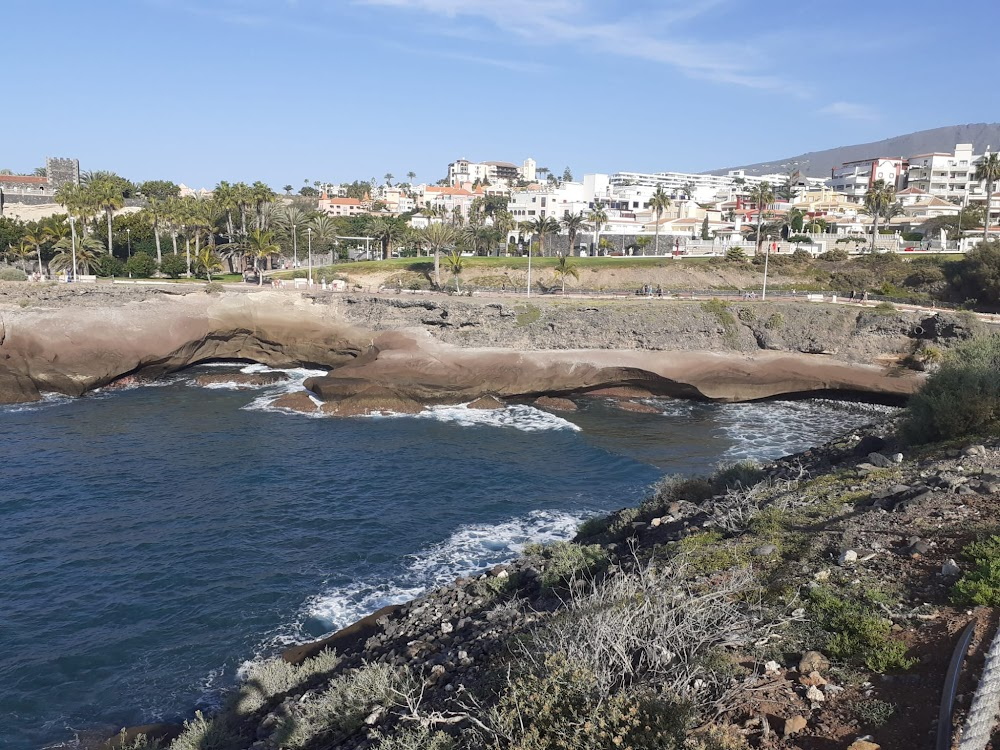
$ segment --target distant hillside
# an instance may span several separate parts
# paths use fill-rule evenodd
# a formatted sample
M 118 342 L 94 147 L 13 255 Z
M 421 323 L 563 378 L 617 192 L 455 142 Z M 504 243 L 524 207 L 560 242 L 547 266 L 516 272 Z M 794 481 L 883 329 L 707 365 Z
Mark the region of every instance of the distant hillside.
M 744 169 L 749 175 L 760 175 L 772 173 L 787 173 L 797 169 L 809 177 L 829 177 L 831 169 L 846 162 L 879 156 L 890 157 L 906 157 L 929 152 L 952 152 L 956 143 L 973 143 L 975 152 L 982 152 L 988 146 L 1000 149 L 1000 123 L 987 124 L 986 123 L 949 126 L 921 131 L 870 143 L 846 146 L 809 153 L 762 163 L 712 170 L 707 174 L 724 174 L 730 169 Z

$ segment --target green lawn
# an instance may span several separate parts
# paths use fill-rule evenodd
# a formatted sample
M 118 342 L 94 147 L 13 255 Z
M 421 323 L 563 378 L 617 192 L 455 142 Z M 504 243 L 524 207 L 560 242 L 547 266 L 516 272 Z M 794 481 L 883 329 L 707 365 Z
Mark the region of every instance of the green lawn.
M 375 261 L 346 262 L 314 269 L 312 275 L 334 276 L 339 273 L 361 274 L 368 273 L 409 271 L 423 273 L 433 268 L 433 257 L 403 258 Z M 667 266 L 678 262 L 691 263 L 706 263 L 710 258 L 682 258 L 675 260 L 669 257 L 573 257 L 569 259 L 570 265 L 580 270 L 595 268 L 622 268 Z M 463 262 L 463 273 L 501 269 L 527 269 L 528 257 L 464 257 Z M 558 257 L 532 257 L 531 264 L 533 269 L 551 269 L 557 265 Z M 285 271 L 273 274 L 275 278 L 293 278 L 293 271 Z M 304 269 L 297 269 L 294 274 L 301 277 L 307 273 Z M 446 268 L 442 262 L 442 274 L 447 274 Z

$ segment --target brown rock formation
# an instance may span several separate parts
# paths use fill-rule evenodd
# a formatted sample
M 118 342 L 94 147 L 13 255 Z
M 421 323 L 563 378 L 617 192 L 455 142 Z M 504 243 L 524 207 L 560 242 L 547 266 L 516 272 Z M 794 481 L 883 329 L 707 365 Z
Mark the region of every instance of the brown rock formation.
M 543 396 L 534 400 L 534 405 L 540 408 L 554 411 L 571 412 L 577 411 L 578 407 L 572 400 L 565 398 L 547 396 Z
M 660 410 L 653 406 L 635 401 L 622 401 L 617 404 L 618 408 L 624 411 L 647 414 L 661 414 Z
M 320 409 L 307 392 L 302 391 L 283 395 L 273 402 L 271 406 L 276 408 L 280 408 L 307 414 L 314 414 Z
M 724 350 L 710 315 L 699 305 L 660 307 L 651 319 L 624 303 L 621 312 L 630 329 L 595 327 L 595 317 L 609 324 L 618 307 L 569 309 L 564 305 L 543 306 L 539 322 L 525 322 L 499 303 L 423 301 L 419 304 L 380 299 L 325 297 L 319 300 L 274 292 L 213 295 L 155 296 L 103 306 L 0 308 L 0 404 L 37 400 L 44 390 L 76 396 L 125 376 L 152 378 L 207 360 L 240 359 L 271 365 L 335 368 L 329 374 L 306 384 L 328 404 L 326 411 L 333 414 L 412 413 L 425 404 L 469 402 L 488 395 L 503 399 L 586 393 L 631 398 L 653 395 L 738 401 L 823 391 L 844 391 L 902 398 L 916 390 L 923 375 L 863 363 L 898 356 L 912 346 L 915 327 L 901 318 L 866 319 L 863 311 L 782 305 L 784 342 L 793 352 L 759 348 L 749 330 L 741 334 L 738 351 Z M 968 333 L 955 321 L 941 319 L 931 340 L 944 346 Z M 592 348 L 537 348 L 566 338 Z M 283 402 L 287 408 L 312 408 L 300 398 Z M 409 328 L 386 329 L 386 314 Z M 840 351 L 836 357 L 805 353 L 812 351 Z M 919 334 L 926 338 L 930 323 L 922 319 Z

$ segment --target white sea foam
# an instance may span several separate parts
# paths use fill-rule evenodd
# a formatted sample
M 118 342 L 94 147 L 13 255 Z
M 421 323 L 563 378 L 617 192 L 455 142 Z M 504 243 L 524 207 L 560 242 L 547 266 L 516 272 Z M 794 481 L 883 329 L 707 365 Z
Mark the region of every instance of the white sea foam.
M 318 622 L 331 631 L 337 630 L 385 606 L 408 601 L 431 589 L 448 584 L 458 577 L 472 574 L 509 560 L 519 554 L 525 544 L 533 542 L 553 542 L 572 538 L 581 522 L 591 514 L 584 512 L 574 513 L 552 510 L 535 510 L 526 515 L 495 524 L 472 524 L 461 526 L 442 542 L 432 545 L 409 557 L 403 569 L 394 574 L 371 574 L 345 585 L 323 591 L 307 601 L 293 625 L 270 638 L 265 650 L 313 639 L 302 628 L 307 621 Z
M 31 412 L 53 407 L 72 403 L 76 400 L 72 397 L 54 393 L 43 393 L 39 401 L 20 404 L 13 404 L 0 406 L 0 414 L 8 413 Z
M 559 430 L 580 431 L 580 427 L 565 419 L 528 405 L 513 405 L 494 410 L 470 409 L 463 405 L 433 406 L 413 416 L 417 418 L 429 419 L 456 424 L 460 426 L 478 426 L 509 427 L 528 432 Z
M 898 412 L 898 407 L 823 399 L 810 399 L 795 401 L 777 401 L 723 404 L 713 407 L 711 418 L 717 425 L 718 433 L 734 443 L 720 457 L 723 463 L 747 459 L 764 460 L 803 450 L 803 435 L 812 435 L 814 444 L 818 445 L 850 430 L 881 420 Z M 644 402 L 656 406 L 667 417 L 685 419 L 695 416 L 702 405 L 684 401 L 667 401 L 649 399 Z

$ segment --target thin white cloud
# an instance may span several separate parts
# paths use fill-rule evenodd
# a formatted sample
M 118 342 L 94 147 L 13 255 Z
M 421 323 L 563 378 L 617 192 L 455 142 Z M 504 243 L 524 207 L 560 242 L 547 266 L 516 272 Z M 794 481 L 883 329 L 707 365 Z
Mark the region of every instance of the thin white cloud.
M 599 5 L 592 0 L 409 0 L 354 0 L 359 5 L 386 7 L 429 14 L 454 21 L 480 20 L 530 43 L 543 44 L 558 42 L 575 44 L 587 50 L 669 65 L 692 77 L 757 89 L 792 90 L 791 83 L 763 71 L 768 62 L 754 45 L 703 41 L 696 38 L 685 38 L 676 27 L 684 22 L 702 17 L 727 0 L 674 1 L 665 3 L 659 10 L 639 18 L 619 17 L 609 20 L 601 18 Z
M 838 101 L 821 108 L 820 113 L 852 120 L 867 121 L 874 121 L 879 119 L 878 113 L 873 109 L 865 105 L 857 103 L 842 101 Z

